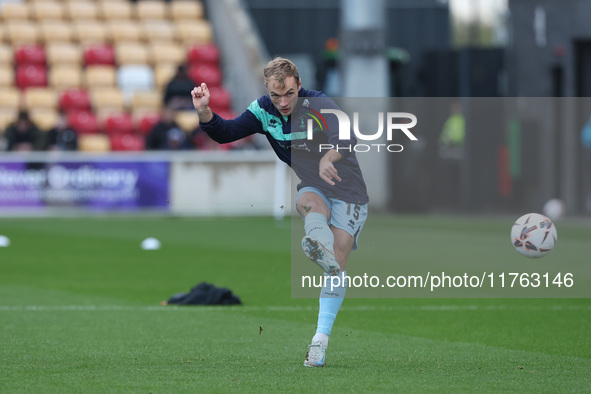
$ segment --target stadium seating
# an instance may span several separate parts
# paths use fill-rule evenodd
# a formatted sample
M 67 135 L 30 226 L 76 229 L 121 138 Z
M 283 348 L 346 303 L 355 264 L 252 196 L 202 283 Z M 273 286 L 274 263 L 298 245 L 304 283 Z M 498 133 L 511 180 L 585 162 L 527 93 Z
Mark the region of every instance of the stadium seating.
M 132 3 L 126 1 L 103 1 L 99 3 L 99 7 L 100 13 L 103 19 L 108 20 L 123 20 L 127 21 L 131 20 L 133 16 L 133 12 Z
M 43 131 L 47 131 L 55 127 L 59 119 L 59 114 L 56 110 L 52 109 L 44 108 L 34 108 L 29 111 L 30 119 L 36 124 L 39 129 Z
M 200 45 L 192 45 L 188 47 L 187 54 L 187 62 L 190 64 L 206 64 L 215 66 L 219 66 L 220 55 L 218 47 L 214 44 L 204 44 Z
M 206 64 L 201 64 L 197 65 L 190 65 L 187 72 L 189 77 L 194 81 L 196 85 L 198 85 L 204 82 L 210 87 L 217 87 L 221 86 L 222 82 L 222 76 L 221 71 L 218 67 Z
M 46 45 L 47 66 L 62 66 L 67 65 L 74 66 L 79 68 L 82 63 L 82 50 L 78 44 L 66 42 L 51 42 Z
M 168 64 L 172 65 L 176 69 L 178 64 L 184 64 L 186 59 L 186 52 L 183 46 L 173 41 L 169 42 L 161 41 L 157 41 L 151 42 L 147 45 L 150 63 L 155 69 L 158 65 Z
M 84 83 L 86 87 L 90 88 L 101 87 L 116 86 L 116 67 L 107 65 L 93 65 L 87 66 L 84 70 Z
M 176 116 L 175 120 L 179 127 L 187 133 L 189 133 L 196 129 L 199 124 L 199 119 L 197 114 L 194 110 L 192 111 L 179 111 Z
M 147 49 L 143 43 L 131 42 L 116 42 L 115 45 L 115 51 L 117 64 L 120 66 L 133 64 L 134 65 L 145 65 L 149 64 L 149 58 Z
M 9 2 L 2 5 L 2 9 L 0 15 L 3 21 L 8 22 L 8 21 L 23 20 L 23 21 L 28 20 L 30 15 L 30 11 L 27 3 L 23 2 Z
M 105 24 L 97 21 L 87 20 L 83 20 L 81 21 L 72 21 L 76 38 L 76 39 L 81 45 L 94 44 L 104 44 L 108 42 L 109 37 L 109 33 Z
M 16 110 L 6 109 L 2 107 L 0 107 L 0 130 L 4 130 L 8 125 L 16 120 L 17 116 L 17 112 Z
M 106 26 L 108 30 L 110 38 L 113 43 L 126 42 L 137 42 L 141 41 L 142 37 L 142 32 L 139 25 L 136 21 L 116 20 L 107 21 Z
M 99 10 L 97 5 L 95 2 L 87 1 L 71 1 L 66 3 L 65 10 L 66 17 L 74 21 L 89 20 L 96 20 L 99 15 Z
M 226 112 L 231 110 L 232 99 L 230 94 L 227 90 L 222 87 L 218 87 L 212 86 L 214 87 L 209 88 L 211 97 L 210 105 L 212 110 L 217 113 L 226 111 Z
M 233 119 L 238 115 L 232 111 L 220 111 L 215 113 L 219 114 L 218 115 L 224 119 Z
M 46 63 L 46 55 L 45 48 L 40 45 L 33 45 L 32 44 L 19 46 L 15 51 L 15 63 L 18 65 L 39 65 L 44 66 Z
M 111 150 L 111 144 L 110 140 L 106 135 L 100 134 L 84 134 L 78 136 L 78 146 L 80 151 L 91 152 L 106 152 Z
M 122 91 L 115 87 L 98 87 L 89 89 L 89 93 L 91 101 L 91 106 L 93 110 L 97 115 L 101 113 L 110 112 L 120 112 L 125 110 L 125 103 Z
M 26 44 L 36 44 L 39 42 L 40 34 L 37 24 L 27 20 L 18 20 L 10 19 L 5 23 L 7 40 L 11 45 L 16 46 Z
M 63 21 L 49 20 L 44 20 L 39 23 L 40 35 L 40 41 L 47 45 L 50 45 L 55 43 L 66 42 L 68 43 L 74 41 L 75 33 L 72 25 L 68 23 L 64 23 Z
M 90 97 L 87 91 L 83 89 L 79 89 L 74 89 L 62 90 L 59 96 L 58 101 L 60 110 L 65 112 L 78 111 L 91 111 L 91 104 Z
M 0 64 L 12 66 L 14 61 L 14 55 L 13 48 L 9 45 L 0 43 Z
M 175 23 L 176 35 L 179 40 L 186 46 L 192 44 L 207 44 L 213 42 L 213 35 L 212 28 L 209 22 L 205 20 L 192 21 L 184 20 L 180 20 Z
M 115 53 L 111 45 L 99 44 L 88 45 L 84 50 L 83 55 L 84 61 L 84 65 L 88 66 L 91 65 L 106 65 L 115 66 Z
M 11 111 L 15 113 L 18 110 L 20 102 L 20 91 L 16 88 L 10 87 L 0 89 L 0 108 L 7 111 Z
M 146 136 L 161 119 L 161 115 L 159 111 L 141 110 L 137 110 L 132 113 L 132 118 L 135 132 Z
M 143 136 L 132 134 L 115 134 L 110 136 L 111 146 L 111 150 L 116 151 L 141 151 L 145 149 L 145 139 Z
M 14 70 L 12 66 L 5 64 L 0 64 L 0 89 L 4 89 L 6 87 L 10 87 L 14 85 Z
M 93 112 L 89 111 L 71 111 L 67 113 L 67 120 L 71 127 L 79 134 L 94 134 L 98 132 L 98 125 L 96 116 Z
M 16 86 L 21 89 L 25 89 L 31 87 L 43 87 L 47 86 L 48 79 L 47 76 L 47 71 L 45 66 L 35 65 L 24 65 L 16 67 Z
M 57 64 L 52 66 L 49 71 L 49 85 L 55 89 L 61 90 L 64 89 L 78 88 L 82 86 L 84 80 L 80 66 L 72 64 Z
M 134 92 L 131 100 L 130 107 L 131 112 L 142 110 L 146 110 L 156 112 L 160 111 L 162 106 L 162 92 L 158 90 L 147 90 L 145 91 L 138 91 Z
M 56 110 L 58 107 L 58 95 L 57 91 L 51 88 L 40 88 L 36 87 L 34 88 L 30 88 L 24 91 L 23 94 L 24 98 L 23 103 L 25 108 L 30 111 L 36 109 Z
M 155 42 L 160 41 L 172 43 L 175 39 L 176 33 L 174 27 L 172 23 L 168 21 L 144 21 L 139 25 L 142 35 L 143 39 L 148 42 Z
M 219 51 L 213 40 L 211 24 L 204 17 L 203 5 L 200 1 L 184 0 L 165 1 L 161 0 L 18 0 L 0 2 L 0 122 L 14 119 L 19 109 L 27 109 L 44 131 L 58 121 L 60 112 L 67 114 L 68 121 L 80 136 L 96 137 L 80 143 L 80 150 L 135 150 L 144 148 L 144 137 L 161 118 L 163 90 L 181 64 L 186 64 L 191 78 L 197 82 L 206 82 L 210 87 L 216 112 L 227 113 L 231 106 L 231 95 L 221 87 L 222 81 Z M 196 111 L 181 111 L 178 117 L 183 129 L 188 133 L 198 126 Z M 104 139 L 95 134 L 102 131 L 110 135 L 129 134 L 135 137 L 126 139 Z
M 172 78 L 175 74 L 177 69 L 177 65 L 170 63 L 165 63 L 161 64 L 156 64 L 154 71 L 155 85 L 157 89 L 161 90 L 165 88 L 167 84 Z
M 202 19 L 204 16 L 203 4 L 201 2 L 190 0 L 175 0 L 170 3 L 170 15 L 171 19 L 176 21 L 181 20 L 195 20 Z
M 117 134 L 133 134 L 134 128 L 131 115 L 124 112 L 110 112 L 112 113 L 105 114 L 101 120 L 100 118 L 100 129 L 106 134 L 111 136 Z
M 129 64 L 127 65 L 123 65 L 117 69 L 117 85 L 122 91 L 131 93 L 142 90 L 147 91 L 154 89 L 154 77 L 152 68 L 147 65 L 137 64 Z M 132 93 L 128 96 L 131 100 Z
M 137 19 L 142 20 L 148 20 L 152 21 L 159 20 L 166 20 L 168 17 L 168 3 L 161 1 L 140 1 L 136 3 L 136 15 Z
M 64 18 L 65 12 L 63 4 L 59 2 L 55 1 L 37 1 L 32 3 L 31 4 L 31 17 L 39 21 L 44 20 L 61 20 Z

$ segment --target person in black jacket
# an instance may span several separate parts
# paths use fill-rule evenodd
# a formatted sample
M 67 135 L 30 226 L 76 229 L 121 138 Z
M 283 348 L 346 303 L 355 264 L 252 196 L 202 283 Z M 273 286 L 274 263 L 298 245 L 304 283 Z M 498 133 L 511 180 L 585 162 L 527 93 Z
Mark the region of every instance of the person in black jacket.
M 19 112 L 17 120 L 6 128 L 5 135 L 8 151 L 27 151 L 38 150 L 42 148 L 42 135 L 40 131 L 30 118 L 28 112 L 23 110 Z
M 192 101 L 190 95 L 190 93 L 194 86 L 194 82 L 189 77 L 187 73 L 185 65 L 179 65 L 175 74 L 171 80 L 168 83 L 165 89 L 164 96 L 164 106 L 166 107 L 171 106 L 178 109 L 193 109 Z
M 190 139 L 177 123 L 175 119 L 177 113 L 175 109 L 169 106 L 164 108 L 162 112 L 162 118 L 152 129 L 146 138 L 146 149 L 151 150 L 180 150 L 189 149 L 192 147 Z
M 78 149 L 77 135 L 74 129 L 69 124 L 65 115 L 60 113 L 60 117 L 55 127 L 54 127 L 47 132 L 46 141 L 46 150 L 73 151 Z

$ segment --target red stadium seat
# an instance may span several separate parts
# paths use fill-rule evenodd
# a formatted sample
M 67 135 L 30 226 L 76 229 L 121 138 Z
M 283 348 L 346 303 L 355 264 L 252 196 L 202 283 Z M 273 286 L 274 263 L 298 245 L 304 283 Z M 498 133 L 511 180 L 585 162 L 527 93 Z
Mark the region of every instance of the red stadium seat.
M 219 67 L 210 65 L 191 65 L 188 70 L 188 76 L 197 86 L 204 82 L 210 87 L 216 87 L 221 86 L 222 80 L 222 74 Z
M 16 73 L 16 83 L 17 87 L 21 89 L 25 89 L 31 87 L 46 87 L 48 82 L 47 71 L 44 66 L 36 65 L 23 65 L 21 66 L 17 66 Z
M 98 128 L 97 119 L 94 113 L 90 111 L 73 111 L 68 113 L 67 118 L 68 122 L 73 129 L 79 134 L 93 134 L 98 132 Z
M 223 111 L 217 112 L 215 113 L 224 119 L 233 119 L 237 117 L 238 115 L 232 111 L 228 110 L 229 111 Z
M 18 65 L 35 65 L 46 66 L 46 52 L 44 46 L 29 44 L 31 45 L 25 45 L 18 47 L 15 51 L 15 63 Z
M 189 64 L 206 64 L 216 66 L 220 65 L 219 64 L 220 55 L 218 47 L 214 44 L 197 44 L 189 47 L 187 51 L 187 60 Z
M 104 123 L 102 127 L 106 134 L 110 136 L 121 134 L 133 134 L 133 124 L 131 116 L 125 113 L 113 113 L 106 116 Z
M 61 92 L 59 99 L 59 106 L 61 110 L 65 112 L 76 111 L 91 111 L 91 104 L 89 95 L 87 91 L 83 89 L 68 89 Z
M 214 87 L 209 88 L 211 97 L 210 106 L 213 112 L 227 111 L 231 110 L 231 105 L 232 101 L 230 93 L 222 87 Z
M 149 134 L 154 127 L 161 119 L 161 115 L 156 112 L 146 113 L 138 117 L 136 121 L 136 125 L 135 129 L 137 133 L 144 135 Z
M 142 136 L 134 134 L 117 134 L 110 137 L 111 141 L 111 149 L 114 151 L 140 151 L 145 149 L 145 138 Z
M 84 51 L 83 57 L 85 65 L 115 65 L 115 52 L 111 45 L 95 44 L 87 47 Z

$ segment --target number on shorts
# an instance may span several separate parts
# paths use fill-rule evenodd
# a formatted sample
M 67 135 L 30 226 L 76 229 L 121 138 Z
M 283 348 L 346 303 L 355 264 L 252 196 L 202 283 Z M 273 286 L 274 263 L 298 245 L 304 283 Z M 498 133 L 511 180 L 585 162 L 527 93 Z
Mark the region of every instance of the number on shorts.
M 351 215 L 351 205 L 354 205 L 353 210 L 353 218 L 358 221 L 361 208 L 359 205 L 355 204 L 347 203 L 347 215 Z

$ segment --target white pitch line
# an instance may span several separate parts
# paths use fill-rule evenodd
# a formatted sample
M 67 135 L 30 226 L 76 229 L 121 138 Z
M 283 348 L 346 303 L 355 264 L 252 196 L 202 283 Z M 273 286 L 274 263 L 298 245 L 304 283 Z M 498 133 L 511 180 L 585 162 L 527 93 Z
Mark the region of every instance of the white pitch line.
M 257 312 L 259 311 L 274 312 L 307 311 L 316 311 L 318 306 L 190 306 L 146 306 L 92 305 L 40 305 L 18 306 L 0 306 L 0 312 L 37 312 L 60 311 L 115 311 L 166 312 L 184 311 L 197 312 L 224 311 Z M 591 305 L 557 305 L 541 306 L 479 305 L 431 305 L 409 306 L 400 305 L 394 306 L 367 306 L 343 306 L 340 311 L 349 312 L 366 312 L 378 311 L 383 312 L 406 311 L 432 311 L 436 312 L 455 311 L 591 311 Z

